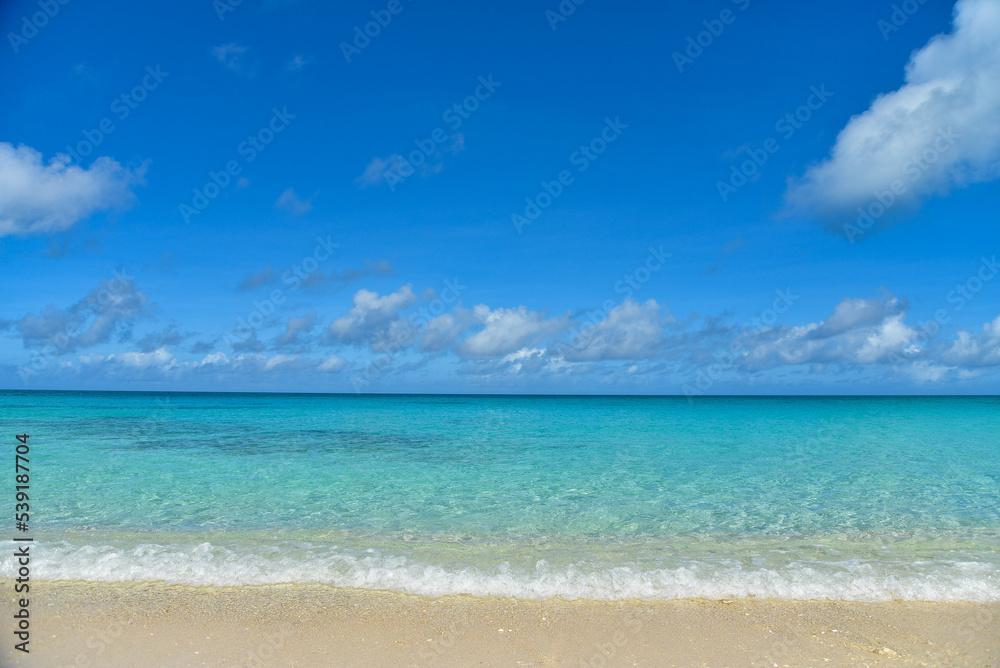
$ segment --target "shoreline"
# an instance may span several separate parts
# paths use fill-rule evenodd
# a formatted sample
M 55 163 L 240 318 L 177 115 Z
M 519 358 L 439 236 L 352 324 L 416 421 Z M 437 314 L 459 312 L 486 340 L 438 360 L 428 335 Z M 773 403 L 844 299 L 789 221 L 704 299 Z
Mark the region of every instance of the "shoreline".
M 550 599 L 544 601 L 463 596 L 431 598 L 393 592 L 339 588 L 316 584 L 260 585 L 229 587 L 67 581 L 31 582 L 31 653 L 27 656 L 0 645 L 0 666 L 47 666 L 377 666 L 521 665 L 530 666 L 681 666 L 912 665 L 985 666 L 1000 663 L 1000 603 L 802 601 L 741 599 L 718 601 L 700 599 L 603 601 Z M 15 601 L 11 579 L 2 579 L 0 604 L 1 632 L 9 638 Z

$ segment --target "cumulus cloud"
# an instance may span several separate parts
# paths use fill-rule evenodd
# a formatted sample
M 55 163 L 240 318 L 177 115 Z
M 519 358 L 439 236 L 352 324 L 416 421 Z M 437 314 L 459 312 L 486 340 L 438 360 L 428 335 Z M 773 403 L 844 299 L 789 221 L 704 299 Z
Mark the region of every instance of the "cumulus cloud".
M 78 356 L 78 366 L 70 363 L 62 367 L 63 371 L 69 370 L 93 377 L 123 379 L 161 379 L 175 377 L 182 367 L 171 352 L 166 347 L 149 352 L 128 352 L 105 355 L 92 354 Z
M 910 344 L 917 336 L 917 330 L 904 323 L 907 302 L 890 295 L 877 299 L 845 299 L 836 306 L 832 315 L 821 322 L 803 325 L 767 327 L 739 335 L 736 348 L 746 352 L 738 362 L 753 371 L 787 365 L 832 364 L 869 365 L 898 359 L 906 352 L 920 352 Z
M 159 348 L 154 351 L 148 352 L 128 352 L 120 354 L 111 354 L 108 359 L 116 359 L 121 361 L 123 366 L 139 369 L 144 369 L 152 367 L 156 367 L 168 372 L 178 366 L 175 358 L 167 348 Z
M 957 333 L 957 337 L 941 357 L 941 361 L 951 366 L 975 369 L 1000 365 L 1000 315 L 992 321 L 984 324 L 982 330 L 978 335 L 962 330 Z
M 224 365 L 228 363 L 230 358 L 221 351 L 206 355 L 203 359 L 192 364 L 194 368 L 217 365 Z
M 368 335 L 369 346 L 373 352 L 394 354 L 405 348 L 409 347 L 415 343 L 419 336 L 419 327 L 412 321 L 401 317 L 396 319 L 387 326 L 373 329 Z
M 564 317 L 552 319 L 547 318 L 544 313 L 531 311 L 525 307 L 492 309 L 480 303 L 473 308 L 473 314 L 477 321 L 482 324 L 482 328 L 459 343 L 456 350 L 461 357 L 469 359 L 486 359 L 502 357 L 507 355 L 565 329 L 568 325 L 568 319 Z
M 313 209 L 312 198 L 302 200 L 291 187 L 284 190 L 275 203 L 275 208 L 284 210 L 294 215 L 303 215 Z
M 452 346 L 460 337 L 463 333 L 478 322 L 472 311 L 457 307 L 452 313 L 445 313 L 435 317 L 428 321 L 424 328 L 424 333 L 419 345 L 420 349 L 425 352 L 436 352 L 444 350 Z
M 346 343 L 357 343 L 363 341 L 375 342 L 373 349 L 383 346 L 387 337 L 399 335 L 407 323 L 400 323 L 400 312 L 414 304 L 418 299 L 409 283 L 394 292 L 381 296 L 376 292 L 361 288 L 354 296 L 352 307 L 348 313 L 334 320 L 329 327 L 329 333 L 334 340 Z
M 74 362 L 70 361 L 60 365 L 56 371 L 61 375 L 73 374 L 83 378 L 127 380 L 190 380 L 194 376 L 211 375 L 218 379 L 250 379 L 260 376 L 272 377 L 278 375 L 287 377 L 316 369 L 316 361 L 303 358 L 297 355 L 277 354 L 271 356 L 255 353 L 242 353 L 231 357 L 222 352 L 215 352 L 195 361 L 180 361 L 165 347 L 149 352 L 126 352 L 107 355 L 92 354 L 79 356 Z
M 564 365 L 561 360 L 549 357 L 546 350 L 539 348 L 523 348 L 500 358 L 476 360 L 459 368 L 462 374 L 484 377 L 500 378 L 516 376 L 524 374 L 536 374 L 556 372 Z
M 267 359 L 264 363 L 264 370 L 268 371 L 280 365 L 287 364 L 295 361 L 300 357 L 297 355 L 293 355 L 277 354 Z
M 240 387 L 251 386 L 258 381 L 269 382 L 275 379 L 295 381 L 304 379 L 304 374 L 320 372 L 333 373 L 345 367 L 347 362 L 334 355 L 322 361 L 295 355 L 283 354 L 267 355 L 256 353 L 245 353 L 229 356 L 222 352 L 215 352 L 193 361 L 179 361 L 168 348 L 163 347 L 149 352 L 130 351 L 107 354 L 82 354 L 73 359 L 61 359 L 45 368 L 47 378 L 71 378 L 88 381 L 138 381 L 188 383 L 197 382 L 201 383 L 218 381 L 239 383 Z
M 148 315 L 148 296 L 137 288 L 131 277 L 120 274 L 110 281 L 103 281 L 83 299 L 68 308 L 58 308 L 52 304 L 40 313 L 26 315 L 14 324 L 26 348 L 53 348 L 57 355 L 107 342 L 117 333 L 119 340 L 126 340 L 130 337 L 132 328 L 138 320 Z
M 860 327 L 867 327 L 879 324 L 888 316 L 897 316 L 905 312 L 908 303 L 890 296 L 886 296 L 880 299 L 846 298 L 836 305 L 832 314 L 821 323 L 814 332 L 814 339 L 826 339 Z
M 680 322 L 653 298 L 641 303 L 628 299 L 610 309 L 604 318 L 587 328 L 572 331 L 568 315 L 554 318 L 521 306 L 516 308 L 456 307 L 431 319 L 403 317 L 417 300 L 409 284 L 385 295 L 359 289 L 349 312 L 332 322 L 326 341 L 364 346 L 387 361 L 393 373 L 410 373 L 449 353 L 457 356 L 459 373 L 495 387 L 519 387 L 529 375 L 536 382 L 575 386 L 579 381 L 625 387 L 676 382 L 676 388 L 711 367 L 728 377 L 728 383 L 787 377 L 789 372 L 823 372 L 825 379 L 858 377 L 892 379 L 906 378 L 921 384 L 970 379 L 1000 370 L 1000 316 L 977 330 L 948 333 L 930 321 L 908 323 L 908 302 L 889 293 L 874 298 L 846 298 L 834 305 L 827 317 L 811 323 L 763 325 L 758 317 L 739 327 L 730 314 L 707 318 L 695 315 Z M 318 379 L 350 367 L 338 354 L 316 359 L 313 339 L 302 335 L 315 330 L 319 317 L 314 313 L 288 318 L 275 340 L 278 352 L 268 355 L 255 334 L 233 348 L 231 355 L 211 350 L 212 342 L 198 342 L 199 361 L 177 360 L 169 350 L 193 334 L 181 334 L 173 327 L 151 332 L 130 345 L 130 351 L 111 354 L 81 354 L 75 361 L 62 357 L 44 368 L 47 377 L 105 380 L 186 381 L 199 374 L 221 382 L 253 383 L 255 379 Z M 29 348 L 59 355 L 114 339 L 129 343 L 132 326 L 146 310 L 146 297 L 127 281 L 115 288 L 106 283 L 75 305 L 64 309 L 50 308 L 15 321 L 0 322 L 0 326 L 19 334 Z
M 596 324 L 585 326 L 573 336 L 568 345 L 561 347 L 562 356 L 569 361 L 636 360 L 653 358 L 660 352 L 664 339 L 664 326 L 674 320 L 668 313 L 662 314 L 660 305 L 652 298 L 641 305 L 629 298 L 610 310 L 605 318 Z
M 834 222 L 863 219 L 859 206 L 876 220 L 887 211 L 898 212 L 914 208 L 930 194 L 941 194 L 972 182 L 993 180 L 1000 176 L 1000 121 L 1000 4 L 993 0 L 960 0 L 955 4 L 953 32 L 934 37 L 927 45 L 914 53 L 906 67 L 905 84 L 897 90 L 877 97 L 868 110 L 852 118 L 838 136 L 829 158 L 809 169 L 801 179 L 791 182 L 785 200 L 791 211 Z
M 70 158 L 60 153 L 45 164 L 42 154 L 30 147 L 0 142 L 0 236 L 46 234 L 62 231 L 98 212 L 129 207 L 134 201 L 133 186 L 144 184 L 144 166 L 134 170 L 124 167 L 110 157 L 99 157 L 86 169 L 70 164 Z
M 302 358 L 298 355 L 276 354 L 272 356 L 256 353 L 243 353 L 230 357 L 221 352 L 205 356 L 200 362 L 192 363 L 181 363 L 181 369 L 185 371 L 212 372 L 221 377 L 251 377 L 262 374 L 277 374 L 300 373 L 308 370 L 315 365 L 315 361 Z
M 335 354 L 332 354 L 318 365 L 318 370 L 327 373 L 335 373 L 343 369 L 346 365 L 346 361 Z

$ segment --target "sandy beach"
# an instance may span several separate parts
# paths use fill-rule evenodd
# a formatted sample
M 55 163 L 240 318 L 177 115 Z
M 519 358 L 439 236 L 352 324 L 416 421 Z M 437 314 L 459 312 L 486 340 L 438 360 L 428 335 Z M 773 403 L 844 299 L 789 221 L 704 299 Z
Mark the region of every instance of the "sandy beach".
M 316 585 L 220 587 L 60 582 L 31 584 L 31 655 L 15 653 L 5 639 L 0 665 L 9 666 L 449 666 L 996 666 L 1000 661 L 1000 604 L 891 602 L 871 603 L 825 601 L 723 600 L 630 601 L 614 602 L 448 597 L 438 599 Z M 11 582 L 5 581 L 2 614 L 9 624 L 14 604 Z

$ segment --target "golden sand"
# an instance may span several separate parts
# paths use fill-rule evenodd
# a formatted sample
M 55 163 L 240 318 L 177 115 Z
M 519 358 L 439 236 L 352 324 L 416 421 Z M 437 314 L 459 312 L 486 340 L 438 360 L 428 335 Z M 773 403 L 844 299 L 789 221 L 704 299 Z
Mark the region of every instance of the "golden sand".
M 156 584 L 32 583 L 30 655 L 12 651 L 11 635 L 14 598 L 10 581 L 2 582 L 0 666 L 94 666 L 592 666 L 976 666 L 1000 666 L 1000 604 L 743 600 L 731 601 L 692 600 L 611 602 L 451 597 L 435 599 L 393 593 L 343 589 L 319 585 L 286 585 L 239 587 L 196 587 Z

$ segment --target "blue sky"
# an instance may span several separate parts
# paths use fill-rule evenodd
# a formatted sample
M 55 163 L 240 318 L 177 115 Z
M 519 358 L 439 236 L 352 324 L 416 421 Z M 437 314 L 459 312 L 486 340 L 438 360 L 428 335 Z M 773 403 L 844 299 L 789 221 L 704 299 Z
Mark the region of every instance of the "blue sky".
M 994 283 L 1000 163 L 1000 6 L 988 0 L 769 4 L 750 0 L 673 3 L 443 3 L 426 0 L 337 4 L 249 0 L 188 3 L 167 8 L 128 3 L 36 2 L 3 3 L 0 74 L 7 90 L 0 112 L 0 384 L 6 388 L 430 392 L 741 393 L 994 393 L 1000 364 L 1000 280 Z

